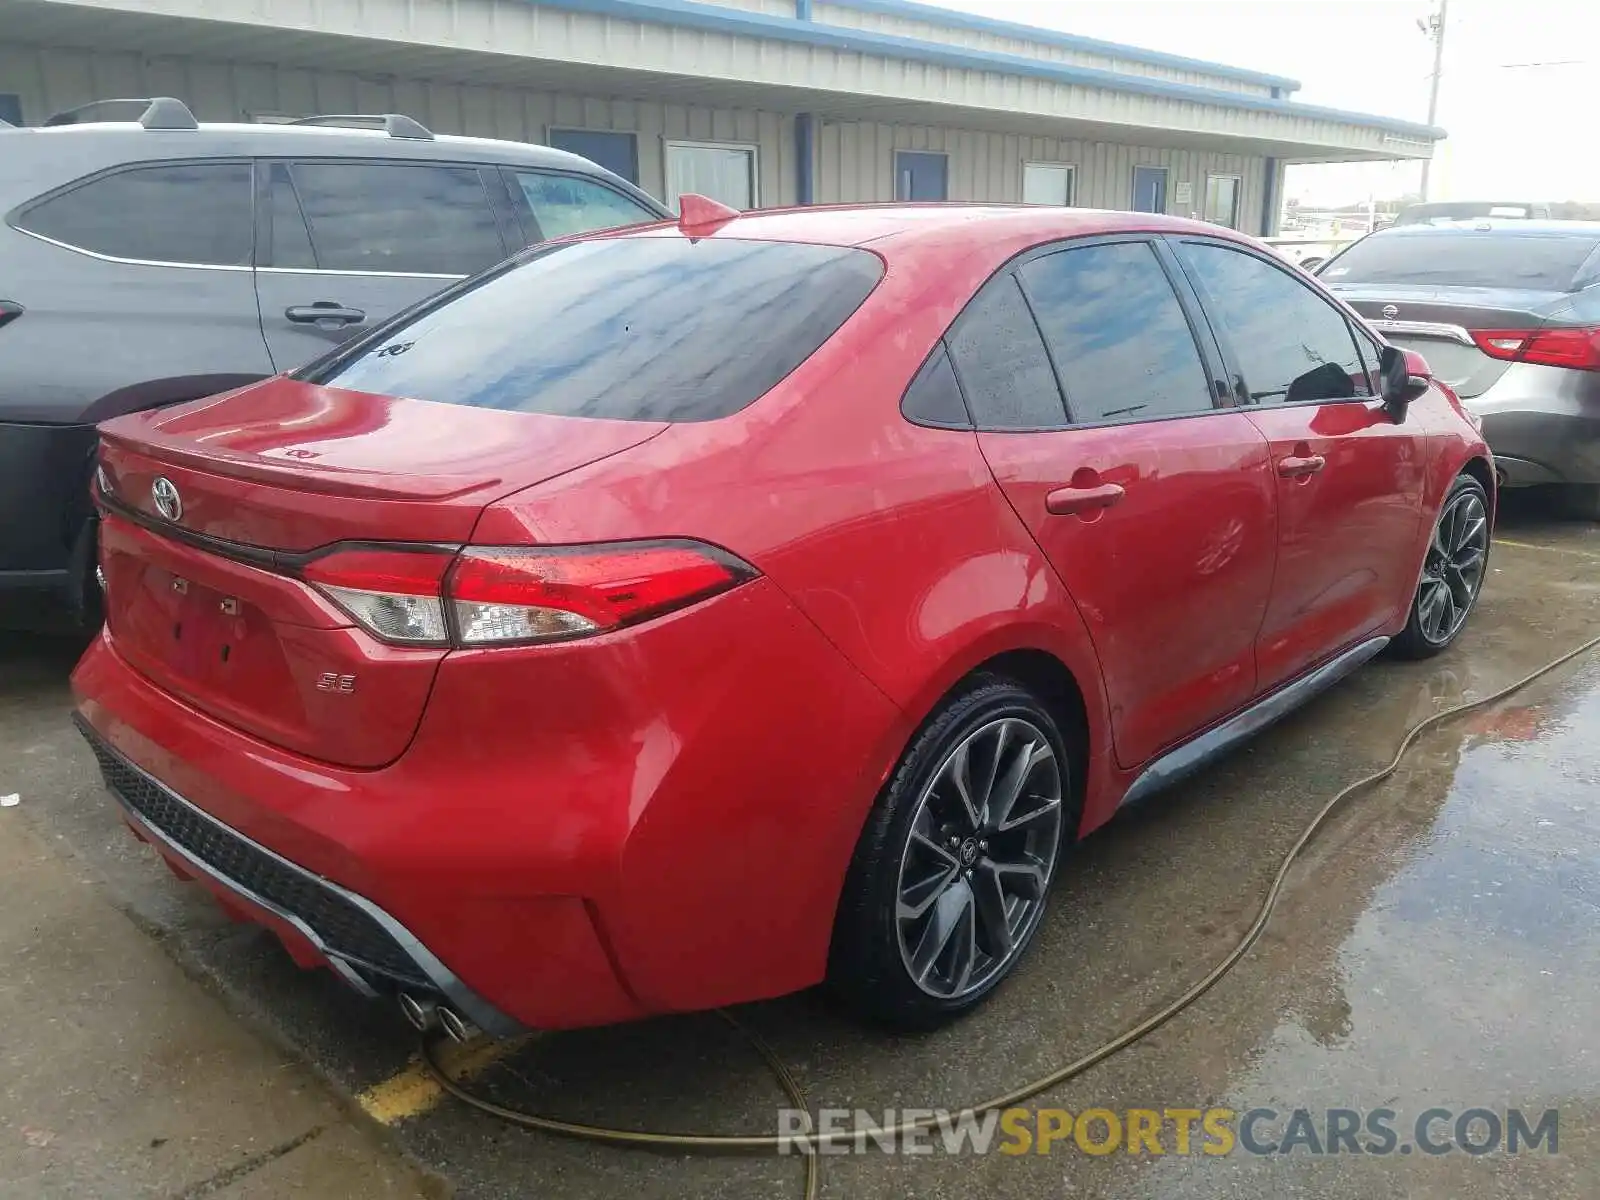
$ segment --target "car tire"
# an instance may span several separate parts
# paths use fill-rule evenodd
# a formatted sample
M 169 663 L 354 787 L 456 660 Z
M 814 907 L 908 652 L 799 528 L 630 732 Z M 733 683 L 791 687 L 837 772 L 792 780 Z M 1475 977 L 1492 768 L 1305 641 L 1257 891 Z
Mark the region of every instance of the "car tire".
M 80 524 L 69 558 L 69 569 L 66 600 L 71 617 L 77 627 L 84 631 L 97 630 L 104 621 L 103 597 L 98 578 L 98 520 L 91 517 Z
M 858 843 L 841 895 L 830 954 L 829 984 L 858 1014 L 878 1024 L 909 1031 L 933 1029 L 974 1009 L 1012 972 L 1038 928 L 1061 854 L 1076 832 L 1077 807 L 1067 746 L 1052 714 L 1030 691 L 1010 679 L 980 674 L 942 704 L 917 733 L 877 799 Z
M 1458 638 L 1478 598 L 1486 575 L 1491 539 L 1488 496 L 1481 482 L 1465 473 L 1453 482 L 1436 517 L 1422 572 L 1404 630 L 1390 645 L 1396 656 L 1411 659 L 1429 658 L 1448 648 Z

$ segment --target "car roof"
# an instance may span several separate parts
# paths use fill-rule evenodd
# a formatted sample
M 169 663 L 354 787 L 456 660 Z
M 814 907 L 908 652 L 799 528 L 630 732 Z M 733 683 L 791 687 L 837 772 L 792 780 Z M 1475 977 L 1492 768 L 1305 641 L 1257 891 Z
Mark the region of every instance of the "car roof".
M 1239 233 L 1212 224 L 1156 214 L 1032 205 L 946 204 L 861 204 L 764 209 L 741 214 L 698 236 L 795 242 L 861 247 L 905 246 L 922 242 L 945 242 L 954 237 L 977 237 L 985 241 L 1025 244 L 1056 239 L 1126 232 L 1189 233 L 1246 241 Z M 670 236 L 684 233 L 675 223 L 619 231 L 605 236 Z
M 1565 221 L 1545 219 L 1511 219 L 1480 217 L 1467 217 L 1444 224 L 1421 223 L 1394 226 L 1376 232 L 1371 236 L 1394 237 L 1425 237 L 1467 233 L 1492 235 L 1499 234 L 1524 238 L 1600 238 L 1600 221 Z

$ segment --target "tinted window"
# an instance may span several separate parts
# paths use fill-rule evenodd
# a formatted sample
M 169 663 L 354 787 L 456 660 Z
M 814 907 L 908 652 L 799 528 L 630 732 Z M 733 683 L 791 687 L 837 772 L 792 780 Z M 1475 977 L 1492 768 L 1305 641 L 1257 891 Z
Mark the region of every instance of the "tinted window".
M 1290 274 L 1242 252 L 1214 245 L 1183 243 L 1179 250 L 1208 300 L 1213 316 L 1219 319 L 1243 372 L 1251 403 L 1274 403 L 1345 399 L 1372 394 L 1365 368 L 1355 346 L 1354 336 L 1343 314 Z
M 502 259 L 505 253 L 488 197 L 475 168 L 416 164 L 346 163 L 294 164 L 292 173 L 299 200 L 309 224 L 318 268 L 329 270 L 466 275 L 487 267 Z
M 1568 290 L 1581 267 L 1600 242 L 1595 232 L 1532 236 L 1503 231 L 1488 232 L 1463 229 L 1373 235 L 1354 244 L 1327 266 L 1320 276 L 1329 284 L 1338 286 L 1385 283 Z
M 1208 378 L 1181 305 L 1150 243 L 1137 242 L 1072 249 L 1034 260 L 1024 267 L 1021 274 L 1060 374 L 1072 420 L 1080 422 L 1157 417 L 1212 409 Z
M 917 423 L 946 428 L 972 428 L 972 423 L 946 350 L 942 345 L 920 371 L 908 389 L 902 404 L 903 415 Z
M 271 169 L 268 197 L 268 214 L 270 234 L 270 266 L 290 268 L 315 268 L 316 261 L 303 215 L 286 167 L 277 163 Z
M 634 134 L 605 131 L 551 129 L 549 133 L 549 145 L 579 155 L 636 185 L 639 181 L 637 139 Z
M 660 220 L 656 216 L 632 200 L 597 182 L 579 177 L 518 171 L 515 176 L 544 238 L 555 238 L 597 230 Z
M 826 246 L 713 239 L 633 238 L 556 244 L 531 253 L 307 371 L 306 377 L 336 386 L 468 406 L 572 416 L 653 421 L 695 421 L 721 418 L 757 400 L 813 353 L 857 308 L 882 276 L 881 260 L 866 251 Z
M 1548 215 L 1545 207 L 1516 202 L 1497 203 L 1487 202 L 1440 202 L 1409 206 L 1401 211 L 1395 221 L 1397 225 L 1424 224 L 1434 221 L 1451 221 L 1477 218 L 1504 217 L 1514 219 L 1527 219 Z
M 1036 324 L 1014 276 L 1005 274 L 987 286 L 960 317 L 946 341 L 971 413 L 980 427 L 992 429 L 1026 429 L 1059 427 L 1065 423 L 1065 412 L 1056 380 Z
M 159 262 L 222 265 L 249 265 L 252 259 L 252 167 L 245 163 L 208 163 L 139 168 L 104 176 L 51 199 L 29 210 L 18 223 L 21 227 L 72 246 L 116 257 Z

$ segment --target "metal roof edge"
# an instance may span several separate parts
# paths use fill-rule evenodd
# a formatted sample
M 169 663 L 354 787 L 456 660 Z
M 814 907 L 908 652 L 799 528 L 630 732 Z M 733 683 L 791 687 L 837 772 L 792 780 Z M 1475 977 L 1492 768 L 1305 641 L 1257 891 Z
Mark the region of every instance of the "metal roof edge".
M 1360 113 L 1161 80 L 995 52 L 970 49 L 784 17 L 777 17 L 688 0 L 527 0 L 538 6 L 737 35 L 744 35 L 970 69 L 1028 76 L 1065 83 L 1231 108 L 1334 121 L 1400 135 L 1414 140 L 1434 142 L 1447 136 L 1441 128 Z
M 1077 49 L 1147 64 L 1195 71 L 1290 92 L 1299 90 L 1302 86 L 1298 80 L 1244 68 L 1069 33 L 908 0 L 817 0 L 842 8 L 927 21 L 934 24 L 1017 37 L 1045 44 Z

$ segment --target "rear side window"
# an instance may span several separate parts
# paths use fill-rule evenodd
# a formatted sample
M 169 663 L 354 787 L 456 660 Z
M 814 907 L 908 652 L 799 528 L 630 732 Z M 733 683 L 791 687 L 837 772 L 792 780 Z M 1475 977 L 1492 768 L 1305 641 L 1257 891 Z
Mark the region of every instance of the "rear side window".
M 314 269 L 316 260 L 305 221 L 285 164 L 274 164 L 270 169 L 266 225 L 270 254 L 264 249 L 263 264 L 270 256 L 270 265 L 279 268 Z
M 17 223 L 19 227 L 73 247 L 116 258 L 175 264 L 248 266 L 253 259 L 252 169 L 249 163 L 215 162 L 138 167 L 102 176 L 30 207 Z
M 753 241 L 643 237 L 572 242 L 545 247 L 422 309 L 417 315 L 306 371 L 305 378 L 332 386 L 468 406 L 578 417 L 683 422 L 722 418 L 757 400 L 818 349 L 850 316 L 882 278 L 881 259 L 863 250 L 825 246 Z
M 942 343 L 915 377 L 902 401 L 902 412 L 909 419 L 919 424 L 942 428 L 971 429 L 972 423 L 946 349 Z
M 290 175 L 309 229 L 318 269 L 378 273 L 467 275 L 489 267 L 506 255 L 486 190 L 475 167 L 424 164 L 331 162 L 293 164 Z
M 1350 325 L 1342 312 L 1286 271 L 1238 250 L 1213 244 L 1184 243 L 1178 248 L 1239 361 L 1251 404 L 1271 404 L 1342 400 L 1371 395 L 1372 389 Z
M 515 177 L 543 236 L 547 239 L 574 235 L 592 231 L 661 220 L 634 201 L 595 181 L 578 177 L 539 172 L 517 171 Z
M 965 310 L 946 339 L 959 381 L 978 427 L 996 430 L 1058 428 L 1065 424 L 1066 416 L 1060 391 L 1039 331 L 1014 275 L 1004 274 L 986 286 Z
M 1213 409 L 1206 372 L 1186 317 L 1168 277 L 1149 242 L 1096 245 L 1062 251 L 1027 263 L 1021 273 L 1046 341 L 1054 356 L 1072 419 L 1080 423 L 1153 418 Z
M 1337 287 L 1372 284 L 1411 284 L 1567 291 L 1572 287 L 1581 268 L 1600 243 L 1595 234 L 1528 236 L 1502 230 L 1491 232 L 1464 229 L 1374 235 L 1352 245 L 1319 274 L 1326 283 Z

